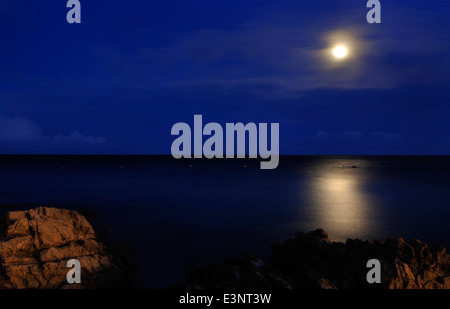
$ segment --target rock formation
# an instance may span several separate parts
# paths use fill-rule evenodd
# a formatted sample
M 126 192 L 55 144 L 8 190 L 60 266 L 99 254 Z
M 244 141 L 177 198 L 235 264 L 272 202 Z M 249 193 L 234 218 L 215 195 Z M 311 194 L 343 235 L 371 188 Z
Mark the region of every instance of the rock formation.
M 401 238 L 389 238 L 383 242 L 368 240 L 349 239 L 344 243 L 331 241 L 325 231 L 317 230 L 306 234 L 300 232 L 294 237 L 280 244 L 273 246 L 268 263 L 249 255 L 227 260 L 222 264 L 199 268 L 188 271 L 186 282 L 177 287 L 184 288 L 286 289 L 295 288 L 343 289 L 350 288 L 431 289 L 450 289 L 450 257 L 443 246 L 428 245 L 418 240 L 405 241 Z M 130 274 L 130 264 L 114 249 L 99 241 L 90 223 L 76 211 L 43 207 L 31 210 L 8 212 L 5 217 L 0 218 L 0 288 L 109 288 L 132 287 L 132 278 Z M 366 280 L 367 269 L 366 264 L 369 259 L 378 259 L 381 263 L 381 284 L 369 284 Z M 69 284 L 66 279 L 68 270 L 67 262 L 72 259 L 77 259 L 81 265 L 81 284 Z
M 98 241 L 91 225 L 82 215 L 75 211 L 53 208 L 42 207 L 26 211 L 10 211 L 0 220 L 0 288 L 97 288 L 120 287 L 128 283 L 126 271 L 127 267 L 119 258 L 112 256 L 104 245 Z M 69 284 L 65 278 L 70 268 L 65 267 L 70 259 L 77 259 L 81 266 L 81 283 Z
M 389 238 L 383 242 L 368 240 L 348 239 L 346 243 L 336 242 L 331 242 L 326 232 L 320 229 L 307 234 L 301 233 L 281 244 L 273 246 L 268 264 L 257 258 L 247 255 L 238 258 L 225 260 L 222 264 L 200 268 L 188 271 L 186 282 L 178 287 L 185 288 L 234 288 L 238 289 L 253 288 L 306 288 L 329 289 L 369 288 L 408 289 L 450 289 L 450 257 L 443 246 L 430 246 L 418 240 L 405 241 L 401 238 Z M 366 265 L 369 259 L 378 259 L 381 263 L 381 284 L 369 284 L 365 278 L 369 270 Z

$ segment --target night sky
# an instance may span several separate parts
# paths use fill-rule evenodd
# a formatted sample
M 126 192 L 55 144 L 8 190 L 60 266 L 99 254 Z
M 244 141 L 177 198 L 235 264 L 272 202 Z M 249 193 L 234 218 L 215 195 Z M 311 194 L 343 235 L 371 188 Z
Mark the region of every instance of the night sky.
M 131 1 L 81 0 L 81 24 L 67 24 L 66 19 L 66 0 L 40 0 L 32 1 L 0 0 L 0 154 L 169 154 L 173 138 L 170 133 L 172 125 L 181 121 L 193 125 L 193 114 L 202 114 L 204 122 L 253 122 L 280 123 L 280 154 L 301 154 L 450 155 L 450 1 L 382 1 L 382 24 L 369 24 L 366 20 L 366 0 L 337 1 L 197 0 Z M 327 52 L 339 39 L 349 45 L 349 58 L 339 62 L 333 60 Z

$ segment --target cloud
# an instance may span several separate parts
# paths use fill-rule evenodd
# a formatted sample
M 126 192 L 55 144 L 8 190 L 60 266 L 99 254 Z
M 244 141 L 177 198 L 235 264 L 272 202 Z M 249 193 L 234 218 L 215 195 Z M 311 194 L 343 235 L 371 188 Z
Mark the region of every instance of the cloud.
M 62 135 L 64 134 L 59 134 L 55 136 L 52 140 L 56 143 L 75 144 L 73 143 L 86 144 L 102 144 L 106 142 L 106 139 L 102 137 L 86 136 L 81 135 L 78 131 L 77 131 L 67 136 Z
M 326 132 L 322 131 L 320 131 L 316 133 L 313 137 L 313 138 L 317 139 L 326 138 L 330 136 L 330 134 Z
M 38 124 L 25 118 L 6 118 L 0 116 L 0 141 L 33 141 L 41 139 L 43 136 L 41 128 Z
M 44 146 L 71 145 L 98 145 L 106 143 L 106 139 L 102 137 L 86 136 L 81 134 L 77 131 L 69 135 L 65 135 L 61 133 L 54 136 L 49 135 L 44 133 L 42 127 L 38 124 L 30 119 L 17 117 L 11 118 L 0 116 L 0 142 L 26 144 L 40 144 Z
M 322 131 L 318 132 L 312 136 L 307 138 L 308 139 L 312 139 L 318 141 L 322 141 L 339 140 L 343 142 L 358 142 L 363 141 L 364 133 L 359 131 L 347 131 L 339 133 L 333 133 Z
M 436 29 L 436 20 L 425 12 L 419 12 L 398 6 L 392 6 L 383 17 L 385 23 L 378 25 L 370 25 L 365 22 L 363 9 L 355 12 L 355 6 L 351 5 L 334 15 L 326 13 L 320 15 L 315 20 L 288 22 L 260 19 L 247 22 L 233 29 L 200 29 L 162 47 L 152 47 L 139 49 L 135 58 L 142 62 L 141 68 L 152 68 L 144 75 L 148 78 L 139 86 L 146 87 L 173 86 L 186 87 L 199 87 L 211 85 L 227 88 L 241 87 L 257 87 L 265 95 L 268 91 L 278 96 L 296 96 L 306 90 L 322 88 L 353 89 L 382 88 L 391 88 L 410 83 L 424 83 L 447 80 L 450 66 L 447 55 L 449 51 L 448 40 L 441 36 L 446 31 L 430 32 L 430 29 Z M 334 61 L 330 55 L 330 47 L 342 41 L 350 46 L 350 56 L 348 60 L 340 62 Z

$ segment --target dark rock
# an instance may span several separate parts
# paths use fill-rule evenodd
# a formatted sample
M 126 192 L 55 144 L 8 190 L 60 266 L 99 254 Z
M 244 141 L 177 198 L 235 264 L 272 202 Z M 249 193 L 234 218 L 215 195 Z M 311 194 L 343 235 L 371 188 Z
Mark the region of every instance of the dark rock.
M 308 233 L 307 235 L 312 238 L 320 239 L 329 242 L 330 240 L 328 234 L 322 229 L 315 229 L 317 230 Z
M 245 256 L 234 259 L 230 259 L 219 265 L 191 270 L 187 282 L 179 287 L 186 288 L 200 287 L 205 288 L 288 288 L 333 289 L 365 288 L 372 289 L 382 288 L 397 289 L 450 289 L 450 257 L 443 246 L 430 246 L 418 240 L 412 240 L 408 242 L 401 238 L 389 238 L 384 242 L 373 240 L 348 239 L 345 244 L 337 242 L 331 242 L 326 231 L 319 229 L 309 233 L 298 233 L 295 237 L 273 246 L 268 265 L 255 257 Z M 366 275 L 369 270 L 366 265 L 369 259 L 378 259 L 381 264 L 381 284 L 369 284 L 366 280 Z
M 250 255 L 244 255 L 240 257 L 226 260 L 222 264 L 214 265 L 210 267 L 200 267 L 196 269 L 188 270 L 186 282 L 175 288 L 204 289 L 284 289 L 291 289 L 292 285 L 279 273 L 274 269 L 259 259 Z

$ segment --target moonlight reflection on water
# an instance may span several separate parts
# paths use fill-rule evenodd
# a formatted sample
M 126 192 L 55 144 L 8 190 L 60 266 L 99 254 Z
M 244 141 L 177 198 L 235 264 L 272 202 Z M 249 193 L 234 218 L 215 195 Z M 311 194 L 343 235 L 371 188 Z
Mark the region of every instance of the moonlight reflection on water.
M 381 227 L 376 219 L 378 215 L 377 207 L 375 199 L 365 190 L 360 189 L 364 184 L 364 178 L 360 170 L 353 168 L 337 167 L 332 169 L 325 167 L 319 167 L 318 172 L 310 184 L 310 197 L 314 202 L 312 207 L 308 209 L 311 228 L 324 228 L 330 235 L 333 241 L 344 241 L 348 238 L 371 238 L 371 235 L 378 234 Z

